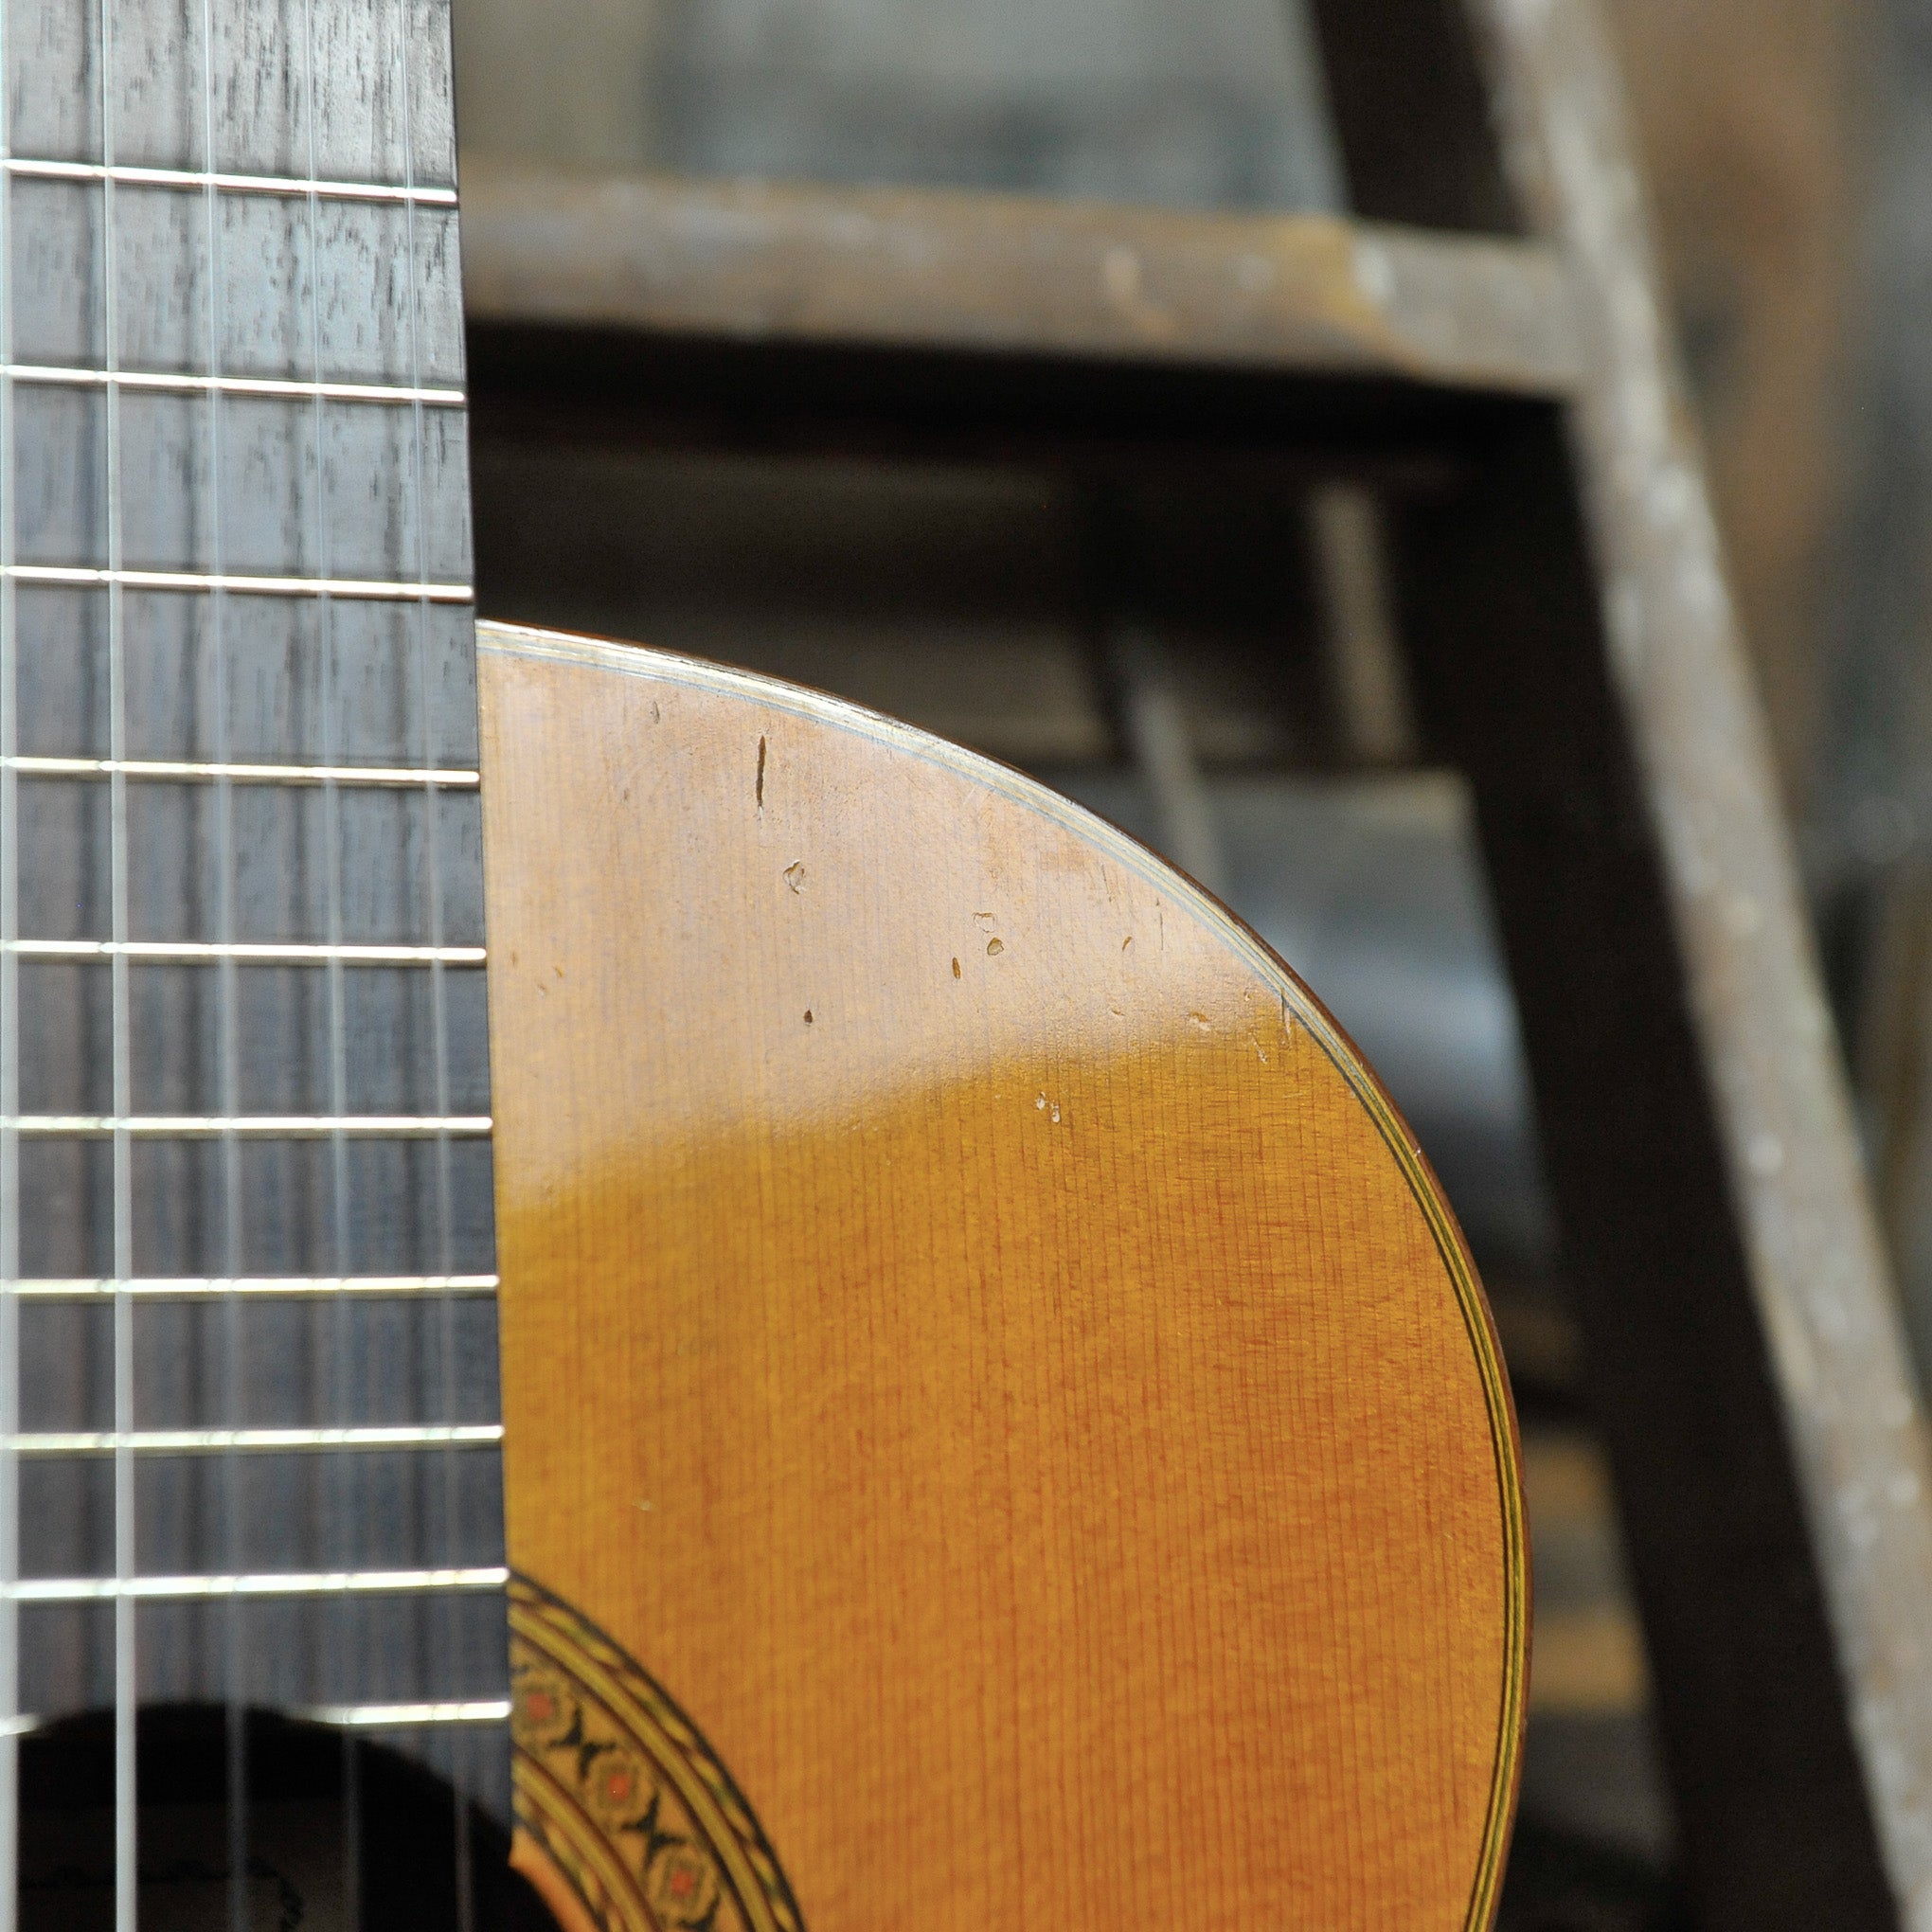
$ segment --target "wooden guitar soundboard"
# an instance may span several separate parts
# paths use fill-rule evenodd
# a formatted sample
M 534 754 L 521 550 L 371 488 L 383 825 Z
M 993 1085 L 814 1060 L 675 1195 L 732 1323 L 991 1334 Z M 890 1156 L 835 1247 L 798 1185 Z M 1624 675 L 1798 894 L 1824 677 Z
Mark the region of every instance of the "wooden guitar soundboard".
M 1309 991 L 1228 913 L 1130 840 L 1014 772 L 831 699 L 661 653 L 484 626 L 482 697 L 520 1867 L 573 1927 L 1472 1927 L 1490 1922 L 1513 1802 L 1524 1700 L 1528 1583 L 1512 1407 L 1479 1283 L 1427 1166 L 1375 1079 Z

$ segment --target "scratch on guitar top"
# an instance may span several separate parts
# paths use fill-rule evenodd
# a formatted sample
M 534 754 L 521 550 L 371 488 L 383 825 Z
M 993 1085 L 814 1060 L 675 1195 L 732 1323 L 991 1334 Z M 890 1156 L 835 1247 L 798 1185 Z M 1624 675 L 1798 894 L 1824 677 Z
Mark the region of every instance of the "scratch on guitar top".
M 755 787 L 755 803 L 758 814 L 761 816 L 762 811 L 766 763 L 767 760 L 767 739 L 761 735 L 759 741 Z

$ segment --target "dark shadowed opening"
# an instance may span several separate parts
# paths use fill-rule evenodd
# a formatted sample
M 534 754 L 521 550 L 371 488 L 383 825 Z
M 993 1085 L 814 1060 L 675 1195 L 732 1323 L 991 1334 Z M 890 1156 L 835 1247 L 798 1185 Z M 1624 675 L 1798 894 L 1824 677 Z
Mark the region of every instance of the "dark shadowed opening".
M 217 1706 L 167 1706 L 141 1711 L 137 1736 L 139 1923 L 150 1932 L 552 1932 L 555 1924 L 529 1887 L 509 1868 L 509 1837 L 503 1825 L 439 1778 L 385 1746 L 334 1727 L 250 1711 L 242 1722 L 239 1755 L 226 1710 Z M 114 1922 L 114 1742 L 112 1715 L 102 1711 L 51 1725 L 22 1741 L 21 1932 L 108 1932 Z M 230 1765 L 240 1755 L 246 1797 L 238 1820 L 229 1804 Z

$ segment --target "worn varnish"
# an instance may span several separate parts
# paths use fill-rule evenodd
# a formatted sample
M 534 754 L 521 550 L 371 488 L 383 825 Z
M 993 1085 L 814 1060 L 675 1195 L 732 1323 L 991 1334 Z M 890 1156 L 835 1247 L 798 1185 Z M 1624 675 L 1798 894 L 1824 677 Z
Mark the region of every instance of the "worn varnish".
M 783 1869 L 716 1923 L 867 1926 L 1466 1926 L 1488 1923 L 1512 1798 L 1522 1704 L 1526 1581 L 1510 1403 L 1479 1292 L 1446 1208 L 1378 1087 L 1312 997 L 1221 909 L 1129 841 L 1012 773 L 832 700 L 667 655 L 486 627 L 482 671 L 510 1562 L 543 1590 L 518 1599 L 521 1777 L 576 1778 L 572 1699 L 635 1666 L 588 1724 L 623 1787 L 658 1726 L 696 1729 L 689 1752 L 756 1816 L 715 1869 L 635 1868 L 699 1899 L 739 1852 Z M 570 1879 L 550 1869 L 545 1887 L 569 1916 Z

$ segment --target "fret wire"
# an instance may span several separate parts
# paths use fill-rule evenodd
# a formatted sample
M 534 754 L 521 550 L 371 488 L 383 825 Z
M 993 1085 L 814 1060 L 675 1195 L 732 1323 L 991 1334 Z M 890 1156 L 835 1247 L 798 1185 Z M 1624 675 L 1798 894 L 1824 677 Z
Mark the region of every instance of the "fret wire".
M 24 1300 L 84 1300 L 111 1297 L 117 1289 L 138 1298 L 158 1299 L 223 1298 L 231 1296 L 254 1298 L 292 1298 L 344 1295 L 378 1298 L 436 1295 L 491 1296 L 500 1284 L 495 1274 L 466 1275 L 380 1275 L 339 1277 L 275 1276 L 136 1278 L 119 1285 L 105 1278 L 26 1278 L 15 1283 L 14 1292 Z
M 4 373 L 15 381 L 57 386 L 116 387 L 188 394 L 202 393 L 303 400 L 320 396 L 324 401 L 458 408 L 467 401 L 463 389 L 429 386 L 421 388 L 332 381 L 230 376 L 185 372 L 114 370 L 30 363 L 6 365 Z
M 342 1115 L 177 1116 L 119 1114 L 96 1116 L 16 1115 L 9 1118 L 17 1134 L 39 1136 L 114 1137 L 117 1146 L 133 1138 L 214 1138 L 225 1133 L 273 1138 L 354 1137 L 423 1138 L 445 1135 L 465 1137 L 487 1136 L 492 1127 L 490 1116 Z M 117 1261 L 116 1280 L 128 1279 Z M 124 964 L 125 956 L 116 956 L 116 966 Z
M 459 1702 L 304 1707 L 295 1713 L 314 1723 L 356 1728 L 405 1729 L 446 1725 L 508 1723 L 512 1708 L 508 1698 Z
M 474 587 L 468 584 L 412 582 L 394 581 L 214 573 L 9 563 L 4 567 L 5 577 L 15 581 L 158 590 L 220 591 L 265 596 L 335 598 L 373 600 L 467 604 L 474 601 Z M 109 408 L 110 423 L 116 412 Z
M 125 1453 L 135 1455 L 291 1451 L 295 1450 L 348 1451 L 497 1445 L 504 1437 L 501 1423 L 437 1423 L 417 1425 L 352 1425 L 306 1428 L 224 1428 L 170 1430 L 18 1432 L 10 1439 L 17 1454 L 33 1457 Z
M 9 175 L 26 175 L 131 186 L 208 189 L 228 193 L 418 205 L 456 207 L 457 191 L 451 188 L 260 175 L 8 156 L 0 164 Z
M 461 769 L 110 759 L 33 755 L 9 757 L 6 761 L 14 770 L 29 776 L 90 778 L 120 775 L 148 781 L 223 781 L 296 785 L 331 783 L 384 787 L 465 788 L 478 785 L 479 773 Z
M 0 1437 L 11 1438 L 19 1423 L 21 1360 L 19 1330 L 20 1219 L 18 1137 L 9 1123 L 19 1105 L 18 959 L 12 946 L 17 935 L 18 884 L 17 779 L 11 769 L 0 767 Z M 17 1932 L 19 1852 L 19 1740 L 25 1726 L 19 1708 L 19 1616 L 10 1593 L 19 1574 L 19 1480 L 17 1460 L 10 1447 L 0 1441 L 0 1932 Z M 10 568 L 14 561 L 16 492 L 13 386 L 12 174 L 0 169 L 0 260 L 10 272 L 0 276 L 0 755 L 12 754 L 18 743 L 16 590 Z M 12 23 L 10 0 L 0 0 L 0 164 L 11 158 L 11 68 Z
M 70 1602 L 98 1601 L 189 1601 L 236 1597 L 269 1598 L 332 1597 L 503 1589 L 510 1574 L 504 1566 L 478 1566 L 466 1568 L 376 1571 L 276 1572 L 235 1574 L 135 1575 L 97 1578 L 17 1579 L 3 1587 L 14 1602 Z
M 5 942 L 5 953 L 23 958 L 84 959 L 122 957 L 136 960 L 188 963 L 233 958 L 237 963 L 316 963 L 336 958 L 348 964 L 421 965 L 435 960 L 453 965 L 481 965 L 488 957 L 484 947 L 305 942 L 233 942 L 156 940 L 14 939 Z
M 388 1704 L 292 1706 L 290 1714 L 311 1723 L 339 1727 L 406 1730 L 452 1725 L 508 1723 L 511 1712 L 510 1699 L 500 1699 Z M 36 1715 L 19 1715 L 0 1721 L 0 1738 L 26 1736 L 43 1727 L 49 1720 Z

